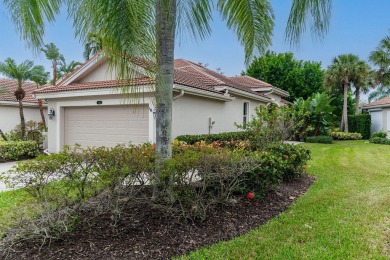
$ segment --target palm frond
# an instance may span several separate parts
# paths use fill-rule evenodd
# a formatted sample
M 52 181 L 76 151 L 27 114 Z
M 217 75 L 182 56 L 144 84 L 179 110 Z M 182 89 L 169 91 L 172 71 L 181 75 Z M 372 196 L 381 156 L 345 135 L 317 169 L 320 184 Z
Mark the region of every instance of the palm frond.
M 240 42 L 244 46 L 245 56 L 245 62 L 248 64 L 251 59 L 256 55 L 264 52 L 271 44 L 271 38 L 274 26 L 274 14 L 271 6 L 268 0 L 219 0 L 217 6 L 218 9 L 222 14 L 223 19 L 226 20 L 228 28 L 235 31 Z

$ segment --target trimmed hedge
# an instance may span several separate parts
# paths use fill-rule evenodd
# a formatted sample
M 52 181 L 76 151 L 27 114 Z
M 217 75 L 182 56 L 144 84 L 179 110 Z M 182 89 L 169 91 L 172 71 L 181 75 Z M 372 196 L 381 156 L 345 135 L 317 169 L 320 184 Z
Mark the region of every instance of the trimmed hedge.
M 348 121 L 349 131 L 352 132 L 359 133 L 361 134 L 363 139 L 369 139 L 370 137 L 371 119 L 371 115 L 369 114 L 361 114 L 357 115 L 352 115 L 348 116 Z
M 378 131 L 380 132 L 374 132 L 371 137 L 372 138 L 378 137 L 381 138 L 387 138 L 387 133 L 383 131 Z
M 248 139 L 251 134 L 251 133 L 247 131 L 244 131 L 240 132 L 228 132 L 216 134 L 212 134 L 192 135 L 183 135 L 176 137 L 176 140 L 185 142 L 188 144 L 192 145 L 198 142 L 204 141 L 208 144 L 215 142 L 226 141 L 239 141 L 248 140 Z
M 358 133 L 352 133 L 338 132 L 331 132 L 330 135 L 331 135 L 333 139 L 338 140 L 358 140 L 362 139 L 362 134 Z
M 381 144 L 383 144 L 390 145 L 390 139 L 379 137 L 374 137 L 370 139 L 370 143 Z
M 331 144 L 333 142 L 333 138 L 330 136 L 310 136 L 312 137 L 307 137 L 306 140 L 307 143 L 320 143 Z
M 34 141 L 9 141 L 7 142 L 0 142 L 0 161 L 17 160 L 24 158 L 31 158 L 35 157 L 39 155 L 39 149 L 37 143 Z

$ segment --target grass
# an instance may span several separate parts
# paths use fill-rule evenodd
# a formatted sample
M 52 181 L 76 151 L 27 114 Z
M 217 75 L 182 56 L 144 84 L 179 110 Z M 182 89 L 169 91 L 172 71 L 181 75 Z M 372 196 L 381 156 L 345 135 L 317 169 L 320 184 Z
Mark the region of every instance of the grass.
M 181 259 L 390 259 L 390 146 L 371 144 L 361 141 L 338 141 L 331 145 L 327 144 L 306 144 L 312 152 L 312 160 L 309 164 L 308 172 L 316 176 L 317 180 L 304 196 L 298 199 L 288 210 L 266 224 L 251 232 L 231 241 L 219 243 L 192 253 Z

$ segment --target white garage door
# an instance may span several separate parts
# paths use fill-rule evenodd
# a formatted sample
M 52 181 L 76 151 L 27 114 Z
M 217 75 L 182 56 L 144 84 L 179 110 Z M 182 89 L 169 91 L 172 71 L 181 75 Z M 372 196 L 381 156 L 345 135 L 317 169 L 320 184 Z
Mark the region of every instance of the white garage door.
M 84 147 L 96 147 L 103 146 L 112 147 L 118 144 L 128 144 L 130 141 L 134 144 L 140 144 L 148 141 L 148 131 L 149 111 L 147 105 L 127 106 L 109 106 L 87 107 L 68 107 L 64 109 L 64 144 L 69 145 L 80 144 Z

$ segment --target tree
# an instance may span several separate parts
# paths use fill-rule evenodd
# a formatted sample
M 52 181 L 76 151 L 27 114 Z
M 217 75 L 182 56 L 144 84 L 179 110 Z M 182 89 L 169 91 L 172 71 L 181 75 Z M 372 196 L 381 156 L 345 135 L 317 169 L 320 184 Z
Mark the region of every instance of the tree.
M 389 86 L 385 86 L 380 84 L 374 91 L 369 94 L 368 101 L 371 102 L 384 98 L 390 96 L 390 88 Z
M 95 32 L 99 27 L 99 34 L 102 38 L 105 45 L 105 53 L 120 70 L 120 75 L 125 77 L 130 69 L 128 63 L 136 57 L 151 57 L 154 62 L 155 79 L 156 113 L 156 151 L 162 160 L 171 157 L 172 124 L 171 120 L 172 115 L 173 62 L 174 56 L 175 38 L 178 32 L 184 29 L 196 38 L 202 39 L 212 32 L 209 23 L 212 18 L 212 1 L 206 0 L 191 0 L 187 1 L 167 0 L 146 0 L 142 1 L 134 0 L 121 1 L 71 0 L 66 1 L 56 0 L 28 1 L 4 0 L 23 37 L 31 44 L 37 46 L 41 44 L 44 34 L 44 21 L 53 21 L 55 16 L 59 12 L 62 3 L 68 3 L 77 33 L 84 41 L 89 34 Z M 269 0 L 218 0 L 216 7 L 226 22 L 228 28 L 234 30 L 240 42 L 244 47 L 246 64 L 257 53 L 261 53 L 270 45 L 274 21 L 274 16 Z M 294 0 L 291 9 L 287 31 L 287 38 L 294 42 L 298 42 L 299 37 L 305 29 L 305 20 L 310 20 L 313 31 L 322 34 L 327 30 L 331 5 L 331 0 Z
M 366 93 L 368 93 L 369 89 L 374 85 L 373 80 L 371 67 L 364 61 L 360 60 L 356 63 L 355 72 L 355 74 L 351 81 L 355 90 L 355 102 L 356 100 L 355 114 L 359 114 L 360 110 L 360 96 L 361 92 Z
M 376 84 L 386 85 L 384 86 L 390 85 L 390 36 L 386 37 L 380 41 L 379 46 L 377 47 L 375 51 L 371 52 L 369 57 L 369 61 L 379 68 L 378 69 L 376 75 Z
M 267 51 L 264 55 L 254 59 L 244 74 L 264 81 L 274 86 L 290 92 L 289 100 L 292 101 L 300 97 L 306 99 L 315 93 L 323 90 L 324 73 L 321 67 L 321 63 L 308 61 L 298 60 L 294 58 L 292 53 L 284 53 L 276 54 L 275 52 Z
M 97 53 L 102 50 L 103 46 L 102 39 L 103 38 L 94 33 L 90 33 L 87 37 L 87 42 L 84 46 L 84 50 L 83 55 L 85 59 L 85 60 L 89 60 L 91 56 L 95 55 Z
M 341 88 L 343 92 L 343 111 L 340 129 L 342 131 L 348 132 L 348 97 L 349 87 L 355 83 L 356 85 L 360 87 L 362 83 L 360 82 L 365 82 L 367 80 L 368 74 L 362 73 L 362 70 L 367 70 L 365 63 L 360 60 L 358 56 L 351 54 L 345 55 L 340 55 L 334 58 L 331 65 L 328 68 L 325 74 L 325 83 L 329 89 L 335 88 L 337 89 Z M 357 92 L 360 93 L 360 90 Z
M 65 58 L 61 64 L 60 63 L 59 71 L 59 75 L 61 75 L 61 77 L 67 76 L 69 74 L 74 71 L 76 67 L 80 66 L 82 64 L 81 62 L 73 61 L 71 61 L 68 65 L 65 61 Z
M 14 94 L 19 104 L 19 111 L 21 122 L 21 128 L 22 138 L 25 139 L 25 121 L 23 108 L 23 104 L 22 100 L 23 100 L 25 96 L 25 92 L 23 89 L 23 82 L 30 79 L 32 71 L 34 65 L 33 61 L 27 60 L 18 65 L 16 63 L 13 59 L 7 58 L 4 62 L 0 62 L 0 72 L 4 74 L 6 77 L 11 78 L 17 80 L 18 87 Z
M 42 66 L 34 66 L 32 69 L 31 73 L 30 80 L 36 83 L 37 89 L 41 86 L 46 85 L 48 80 L 49 74 L 49 72 L 46 72 L 44 67 Z M 46 124 L 45 117 L 43 109 L 43 103 L 41 99 L 38 99 L 38 105 L 40 112 L 43 126 L 46 130 Z
M 65 60 L 62 54 L 60 54 L 59 50 L 54 43 L 49 43 L 51 44 L 45 44 L 43 48 L 40 49 L 45 55 L 47 59 L 51 61 L 53 70 L 53 74 L 52 75 L 53 77 L 51 82 L 54 86 L 56 82 L 58 78 L 58 73 L 57 73 L 59 69 L 58 67 L 61 62 L 65 64 Z

